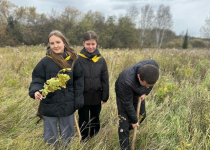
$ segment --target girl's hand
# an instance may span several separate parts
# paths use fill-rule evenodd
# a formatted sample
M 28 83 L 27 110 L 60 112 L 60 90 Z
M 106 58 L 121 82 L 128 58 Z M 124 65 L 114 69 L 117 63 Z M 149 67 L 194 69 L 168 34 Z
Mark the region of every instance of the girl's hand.
M 103 102 L 101 103 L 102 105 L 106 103 L 106 102 L 101 101 Z
M 41 100 L 45 98 L 40 94 L 41 93 L 37 91 L 36 93 L 35 91 L 35 100 Z

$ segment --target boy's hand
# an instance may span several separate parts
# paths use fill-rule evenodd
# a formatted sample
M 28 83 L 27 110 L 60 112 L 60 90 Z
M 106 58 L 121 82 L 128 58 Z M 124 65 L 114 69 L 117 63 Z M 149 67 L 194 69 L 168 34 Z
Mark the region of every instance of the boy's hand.
M 144 94 L 142 95 L 138 98 L 142 101 L 145 99 L 146 95 Z
M 103 100 L 101 103 L 102 105 L 106 103 L 107 102 L 103 102 Z
M 132 122 L 131 124 L 133 128 L 138 127 L 139 127 L 139 123 L 138 122 L 134 124 Z

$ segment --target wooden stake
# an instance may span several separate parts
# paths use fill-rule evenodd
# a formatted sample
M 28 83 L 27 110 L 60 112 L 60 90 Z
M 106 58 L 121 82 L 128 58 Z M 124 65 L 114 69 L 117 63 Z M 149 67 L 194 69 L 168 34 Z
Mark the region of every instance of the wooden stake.
M 133 133 L 133 137 L 131 145 L 131 150 L 134 150 L 135 149 L 136 135 L 137 131 L 137 127 L 135 127 Z M 137 119 L 139 119 L 139 115 L 141 104 L 141 98 L 139 98 L 137 108 Z M 138 120 L 138 122 L 139 122 L 139 121 Z
M 79 137 L 80 142 L 82 138 L 81 134 L 77 120 L 76 115 L 74 115 L 74 119 L 77 131 L 79 136 Z

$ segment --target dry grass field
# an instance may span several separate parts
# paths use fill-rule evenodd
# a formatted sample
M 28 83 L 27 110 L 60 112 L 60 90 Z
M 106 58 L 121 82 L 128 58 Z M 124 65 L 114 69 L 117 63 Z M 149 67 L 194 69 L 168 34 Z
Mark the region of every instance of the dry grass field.
M 147 117 L 138 129 L 136 145 L 136 150 L 206 150 L 210 149 L 210 81 L 210 51 L 206 50 L 177 50 L 163 49 L 159 50 L 147 49 L 140 50 L 136 49 L 131 50 L 109 49 L 100 49 L 101 54 L 103 55 L 107 62 L 110 80 L 110 96 L 108 101 L 102 108 L 101 117 L 101 129 L 99 134 L 86 143 L 80 143 L 78 139 L 78 135 L 75 127 L 75 136 L 71 143 L 67 149 L 73 150 L 77 149 L 86 150 L 120 150 L 118 139 L 118 122 L 116 102 L 114 88 L 115 81 L 121 71 L 126 68 L 144 59 L 154 59 L 159 63 L 160 69 L 160 78 L 150 94 L 146 98 Z M 28 88 L 31 81 L 31 74 L 33 69 L 36 65 L 45 55 L 45 51 L 46 47 L 42 46 L 24 46 L 20 47 L 10 47 L 0 48 L 0 150 L 49 150 L 53 148 L 43 144 L 43 121 L 36 125 L 37 118 L 36 114 L 38 106 L 38 102 L 32 99 L 28 95 Z M 78 52 L 82 47 L 74 47 Z

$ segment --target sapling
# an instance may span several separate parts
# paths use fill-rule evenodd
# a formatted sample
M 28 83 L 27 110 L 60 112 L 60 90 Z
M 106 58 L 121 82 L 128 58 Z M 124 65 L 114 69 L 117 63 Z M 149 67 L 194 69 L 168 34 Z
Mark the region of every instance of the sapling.
M 59 71 L 57 76 L 50 79 L 45 82 L 47 83 L 44 83 L 44 89 L 38 91 L 42 92 L 42 94 L 45 98 L 49 92 L 54 92 L 56 90 L 60 90 L 62 88 L 66 88 L 66 82 L 70 79 L 69 75 L 60 73 L 61 72 L 71 71 L 71 68 L 67 68 L 63 69 Z M 42 97 L 39 99 L 42 100 Z

